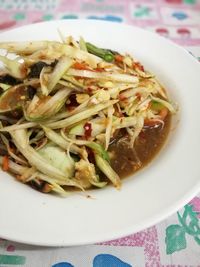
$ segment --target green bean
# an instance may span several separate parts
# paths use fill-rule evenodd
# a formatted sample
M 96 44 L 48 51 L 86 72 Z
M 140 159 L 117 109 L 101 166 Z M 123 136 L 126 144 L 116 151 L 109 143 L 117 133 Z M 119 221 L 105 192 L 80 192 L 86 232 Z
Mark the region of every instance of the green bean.
M 111 51 L 105 49 L 99 48 L 88 42 L 87 41 L 86 45 L 88 52 L 97 56 L 103 59 L 107 62 L 112 62 L 114 60 L 114 56 L 112 52 L 111 54 Z

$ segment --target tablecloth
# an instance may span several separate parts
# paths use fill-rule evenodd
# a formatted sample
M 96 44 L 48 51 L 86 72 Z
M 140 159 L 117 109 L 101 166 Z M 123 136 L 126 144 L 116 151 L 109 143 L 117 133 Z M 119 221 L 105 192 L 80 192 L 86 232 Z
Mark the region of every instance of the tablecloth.
M 177 213 L 156 225 L 140 232 L 120 239 L 99 244 L 77 247 L 55 248 L 47 248 L 30 246 L 0 239 L 0 266 L 47 267 L 141 267 L 200 267 L 200 195 L 197 196 Z M 169 38 L 188 49 L 188 51 L 200 60 L 200 0 L 160 0 L 156 1 L 152 0 L 83 0 L 7 0 L 0 0 L 0 31 L 26 24 L 56 19 L 76 19 L 81 18 L 114 21 L 117 23 L 126 23 L 149 29 Z

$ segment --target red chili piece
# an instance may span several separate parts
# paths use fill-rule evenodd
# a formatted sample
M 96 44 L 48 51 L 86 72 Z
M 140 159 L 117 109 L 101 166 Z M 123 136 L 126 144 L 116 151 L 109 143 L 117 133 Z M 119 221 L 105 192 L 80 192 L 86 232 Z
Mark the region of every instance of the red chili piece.
M 90 138 L 91 136 L 92 131 L 92 127 L 91 123 L 86 122 L 84 126 L 84 135 L 86 139 Z
M 135 65 L 133 66 L 144 72 L 144 68 L 142 64 L 140 62 L 139 62 L 132 63 Z

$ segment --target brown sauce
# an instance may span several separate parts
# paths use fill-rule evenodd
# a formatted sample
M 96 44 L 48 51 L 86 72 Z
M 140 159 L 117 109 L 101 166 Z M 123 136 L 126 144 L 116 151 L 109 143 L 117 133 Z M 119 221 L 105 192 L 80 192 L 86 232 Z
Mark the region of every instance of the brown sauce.
M 168 115 L 165 120 L 165 123 L 163 127 L 161 125 L 157 128 L 151 127 L 144 129 L 135 142 L 134 149 L 128 145 L 128 136 L 126 135 L 122 137 L 118 136 L 110 146 L 109 151 L 111 155 L 111 165 L 121 178 L 127 177 L 127 176 L 131 175 L 148 164 L 157 154 L 160 150 L 164 144 L 167 138 L 170 128 L 171 115 Z

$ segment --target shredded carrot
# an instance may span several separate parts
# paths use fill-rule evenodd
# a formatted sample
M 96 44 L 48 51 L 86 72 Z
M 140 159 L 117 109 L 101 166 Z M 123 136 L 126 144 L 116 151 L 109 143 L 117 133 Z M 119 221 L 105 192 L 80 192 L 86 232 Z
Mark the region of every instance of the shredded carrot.
M 52 191 L 52 186 L 50 184 L 46 183 L 45 183 L 42 189 L 42 192 L 45 193 L 50 193 L 48 192 Z
M 164 121 L 166 117 L 167 116 L 169 111 L 168 110 L 165 106 L 159 113 L 159 118 L 160 116 L 159 120 L 155 119 L 149 120 L 151 119 L 145 119 L 144 124 L 146 126 L 152 127 L 157 125 L 161 124 L 161 121 Z
M 136 93 L 137 98 L 140 102 L 141 98 L 141 94 L 140 93 Z
M 93 70 L 97 72 L 101 72 L 105 71 L 105 69 L 97 67 L 98 68 L 96 68 Z
M 73 68 L 79 70 L 91 70 L 89 66 L 87 66 L 89 65 L 83 62 L 81 64 L 80 62 L 76 62 L 73 64 Z
M 15 149 L 11 147 L 9 147 L 10 152 L 15 153 Z
M 119 100 L 121 101 L 123 101 L 127 100 L 127 97 L 122 94 L 119 94 Z
M 163 120 L 166 118 L 166 117 L 168 113 L 168 110 L 165 106 L 159 113 L 159 115 L 162 121 Z
M 9 169 L 9 160 L 7 155 L 3 157 L 2 168 L 3 171 L 8 171 Z
M 115 60 L 118 62 L 123 62 L 124 57 L 122 55 L 118 54 L 114 56 Z
M 139 70 L 144 72 L 144 68 L 142 64 L 138 62 L 133 62 L 133 68 L 139 69 Z

